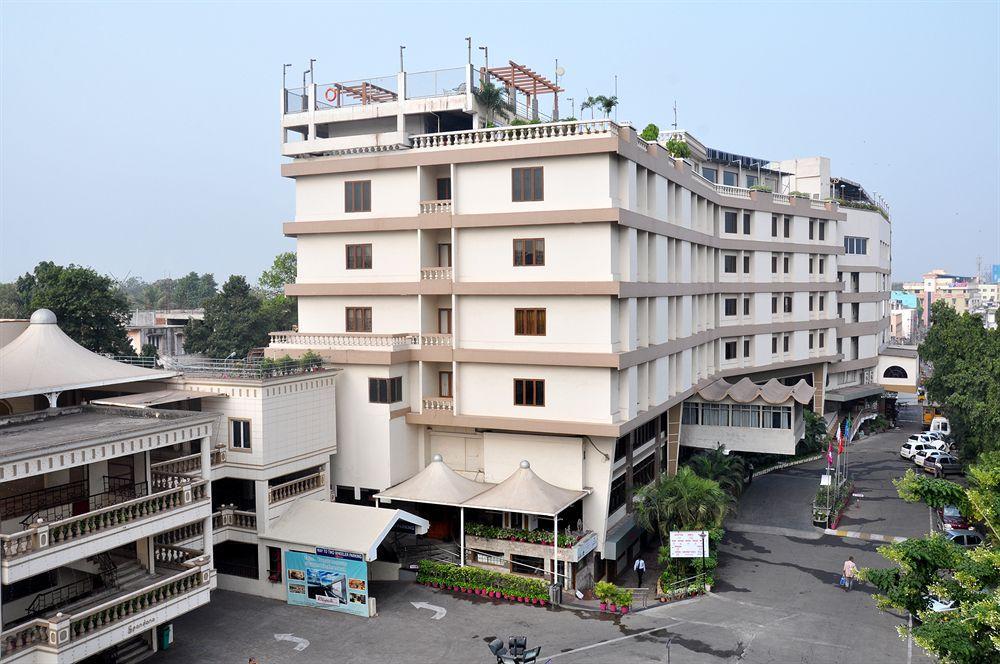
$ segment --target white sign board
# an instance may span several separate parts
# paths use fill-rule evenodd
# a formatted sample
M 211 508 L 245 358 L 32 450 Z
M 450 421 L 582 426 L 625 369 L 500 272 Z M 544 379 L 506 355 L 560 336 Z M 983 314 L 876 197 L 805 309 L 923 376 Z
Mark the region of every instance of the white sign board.
M 709 548 L 710 548 L 708 533 L 707 531 L 670 531 L 670 552 L 671 558 L 698 558 L 710 556 Z
M 821 475 L 821 479 L 820 486 L 831 486 L 832 482 L 832 478 L 829 474 Z

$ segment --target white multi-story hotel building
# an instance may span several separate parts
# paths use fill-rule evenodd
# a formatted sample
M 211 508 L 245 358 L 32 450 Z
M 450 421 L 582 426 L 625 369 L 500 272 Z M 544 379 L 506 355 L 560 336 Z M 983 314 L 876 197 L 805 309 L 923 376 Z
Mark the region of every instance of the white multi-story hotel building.
M 878 207 L 851 209 L 826 200 L 833 186 L 827 160 L 762 161 L 708 149 L 686 132 L 671 132 L 659 142 L 644 142 L 629 125 L 600 120 L 520 124 L 518 116 L 537 117 L 537 99 L 557 86 L 513 62 L 488 73 L 509 102 L 490 128 L 476 93 L 487 73 L 468 67 L 282 91 L 283 175 L 296 181 L 296 212 L 283 231 L 297 240 L 298 278 L 285 292 L 298 298 L 299 330 L 273 334 L 271 355 L 314 350 L 342 369 L 337 392 L 339 448 L 332 470 L 337 500 L 360 500 L 418 474 L 437 455 L 462 475 L 486 483 L 502 482 L 526 459 L 539 479 L 588 494 L 559 519 L 597 533 L 596 575 L 624 566 L 638 534 L 627 498 L 632 489 L 676 468 L 681 445 L 790 453 L 801 436 L 803 402 L 822 413 L 879 391 L 873 372 L 888 323 L 889 224 Z M 494 516 L 496 524 L 536 527 L 552 521 L 515 511 Z M 665 140 L 682 139 L 691 151 L 686 159 L 670 156 Z M 761 385 L 774 378 L 789 389 Z

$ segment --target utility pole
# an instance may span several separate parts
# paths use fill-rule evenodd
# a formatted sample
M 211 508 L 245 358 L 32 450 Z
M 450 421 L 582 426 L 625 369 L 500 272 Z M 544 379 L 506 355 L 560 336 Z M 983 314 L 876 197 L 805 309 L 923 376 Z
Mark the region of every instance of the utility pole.
M 407 46 L 401 45 L 399 47 L 399 71 L 404 73 L 404 61 L 403 52 Z
M 677 114 L 677 107 L 676 100 L 674 100 L 673 107 L 673 116 L 674 114 L 673 129 L 676 131 L 678 127 Z

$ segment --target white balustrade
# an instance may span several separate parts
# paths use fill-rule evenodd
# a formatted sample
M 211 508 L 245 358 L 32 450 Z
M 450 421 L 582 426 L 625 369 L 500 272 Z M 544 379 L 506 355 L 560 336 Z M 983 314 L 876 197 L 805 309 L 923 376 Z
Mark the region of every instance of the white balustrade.
M 421 201 L 419 204 L 419 208 L 420 214 L 451 213 L 452 211 L 452 200 L 433 200 L 431 201 Z
M 810 206 L 812 209 L 825 210 L 826 208 L 826 202 L 818 200 L 810 200 Z
M 452 347 L 453 334 L 425 334 L 421 336 L 421 345 L 425 347 L 429 346 L 440 347 Z
M 454 411 L 454 403 L 452 398 L 440 397 L 433 397 L 431 398 L 424 398 L 422 401 L 423 411 Z
M 414 149 L 445 147 L 491 143 L 505 143 L 519 141 L 599 135 L 617 135 L 619 126 L 613 120 L 587 120 L 577 121 L 522 125 L 425 134 L 411 136 L 411 143 Z
M 223 504 L 218 512 L 213 513 L 213 529 L 226 528 L 226 527 L 252 531 L 256 531 L 257 525 L 257 517 L 255 512 L 237 510 L 234 506 L 227 507 Z
M 393 334 L 349 333 L 306 333 L 284 331 L 270 333 L 272 346 L 279 347 L 323 348 L 357 348 L 387 350 L 399 350 L 417 347 L 419 343 L 419 335 L 415 333 Z
M 269 503 L 274 503 L 289 499 L 305 493 L 311 492 L 324 487 L 326 481 L 324 472 L 320 472 L 314 474 L 278 485 L 273 486 L 269 488 Z
M 772 198 L 774 203 L 786 205 L 791 205 L 790 197 L 787 195 L 776 193 L 772 193 Z
M 715 186 L 717 192 L 722 195 L 749 200 L 751 198 L 749 189 L 727 185 L 717 184 Z
M 453 267 L 430 267 L 428 268 L 421 268 L 421 280 L 451 280 L 453 277 Z

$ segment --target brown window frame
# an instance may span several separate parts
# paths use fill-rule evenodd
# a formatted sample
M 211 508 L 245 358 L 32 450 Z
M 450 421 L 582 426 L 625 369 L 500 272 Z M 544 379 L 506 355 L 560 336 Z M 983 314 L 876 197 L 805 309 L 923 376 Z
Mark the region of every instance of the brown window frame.
M 402 376 L 384 378 L 378 377 L 369 377 L 369 403 L 384 404 L 388 404 L 397 403 L 403 400 L 403 395 Z
M 524 266 L 545 266 L 545 238 L 514 238 L 512 243 L 513 249 L 513 265 L 517 267 Z M 527 251 L 530 241 L 531 251 Z M 527 262 L 530 255 L 532 262 Z
M 738 359 L 738 342 L 735 340 L 724 341 L 723 355 L 725 360 L 729 360 Z
M 345 331 L 349 332 L 368 333 L 372 332 L 372 307 L 345 307 Z M 368 328 L 366 329 L 352 329 L 357 328 L 360 320 L 360 328 Z
M 437 197 L 437 200 L 452 200 L 452 196 L 451 177 L 449 176 L 435 178 L 435 193 Z M 447 196 L 442 196 L 442 186 L 443 182 L 446 190 Z
M 511 198 L 512 202 L 532 202 L 544 200 L 544 172 L 541 166 L 529 167 L 511 168 Z
M 517 336 L 546 336 L 546 308 L 514 308 L 514 334 Z
M 345 181 L 345 213 L 367 212 L 371 212 L 371 180 L 361 180 L 357 181 Z M 360 201 L 356 200 L 359 198 L 360 193 Z
M 372 243 L 363 243 L 361 244 L 345 244 L 345 265 L 347 270 L 372 269 Z
M 545 406 L 545 379 L 523 378 L 513 378 L 513 404 L 516 406 L 541 407 Z M 530 384 L 531 386 L 532 398 L 529 403 L 526 387 Z M 521 383 L 521 390 L 522 402 L 518 403 L 518 384 Z M 541 400 L 538 399 L 538 386 L 541 385 Z

